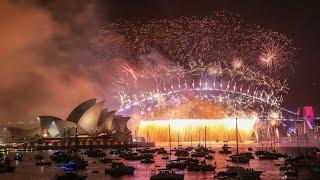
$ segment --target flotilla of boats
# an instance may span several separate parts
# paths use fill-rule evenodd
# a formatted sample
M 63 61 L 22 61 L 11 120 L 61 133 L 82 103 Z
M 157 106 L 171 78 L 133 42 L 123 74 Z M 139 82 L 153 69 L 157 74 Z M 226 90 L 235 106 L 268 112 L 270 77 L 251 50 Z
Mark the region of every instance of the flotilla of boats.
M 110 150 L 110 155 L 107 155 L 104 150 L 94 149 L 87 149 L 82 152 L 78 152 L 56 151 L 51 155 L 49 160 L 40 154 L 34 156 L 36 166 L 49 166 L 53 163 L 57 164 L 62 171 L 54 176 L 53 179 L 86 179 L 87 175 L 85 175 L 88 163 L 83 156 L 94 158 L 107 165 L 104 171 L 106 175 L 115 176 L 131 175 L 135 173 L 136 167 L 130 165 L 126 165 L 124 160 L 131 161 L 139 161 L 146 164 L 155 164 L 154 166 L 159 168 L 156 173 L 151 174 L 150 179 L 154 180 L 171 179 L 184 179 L 184 174 L 175 172 L 178 170 L 186 170 L 190 172 L 213 172 L 215 179 L 259 179 L 262 171 L 242 166 L 241 163 L 250 163 L 250 160 L 256 158 L 258 160 L 272 160 L 284 158 L 283 164 L 279 164 L 279 170 L 286 176 L 298 176 L 300 167 L 309 167 L 312 173 L 315 177 L 320 176 L 320 160 L 316 159 L 315 152 L 294 157 L 289 156 L 276 151 L 270 151 L 258 149 L 253 153 L 253 147 L 250 151 L 244 152 L 240 152 L 238 147 L 229 157 L 229 161 L 233 163 L 232 167 L 227 165 L 223 171 L 215 172 L 217 165 L 214 157 L 215 151 L 211 148 L 209 148 L 199 145 L 192 148 L 180 146 L 172 150 L 167 150 L 163 148 L 114 148 Z M 23 154 L 18 153 L 11 157 L 0 154 L 0 173 L 15 171 L 16 167 L 11 165 L 13 160 L 20 161 L 23 159 Z M 154 158 L 156 156 L 166 162 L 165 169 L 157 163 Z M 223 144 L 222 149 L 231 151 L 231 147 L 227 144 Z M 96 170 L 91 173 L 100 173 Z M 170 155 L 171 151 L 175 153 Z M 117 156 L 112 158 L 108 156 Z
M 209 172 L 214 174 L 216 179 L 259 179 L 263 172 L 252 168 L 243 167 L 253 159 L 262 160 L 274 160 L 284 158 L 283 164 L 279 165 L 279 169 L 285 176 L 297 176 L 299 171 L 299 167 L 307 167 L 311 169 L 312 174 L 316 177 L 320 175 L 320 160 L 316 159 L 314 154 L 299 155 L 295 157 L 290 157 L 275 150 L 275 148 L 271 151 L 259 149 L 253 153 L 253 148 L 249 147 L 247 152 L 240 152 L 239 147 L 237 119 L 236 121 L 236 147 L 233 154 L 227 141 L 224 143 L 219 152 L 222 156 L 228 155 L 233 165 L 231 166 L 227 165 L 223 171 L 216 172 L 217 164 L 214 154 L 216 153 L 213 148 L 207 147 L 206 140 L 206 127 L 205 130 L 205 138 L 204 145 L 199 144 L 195 147 L 189 146 L 184 148 L 178 143 L 177 148 L 171 149 L 170 125 L 169 128 L 169 150 L 162 147 L 158 148 L 144 147 L 146 148 L 114 147 L 110 149 L 110 154 L 107 154 L 105 150 L 91 148 L 83 151 L 75 150 L 70 150 L 56 151 L 50 157 L 48 161 L 43 155 L 39 154 L 34 157 L 36 166 L 48 166 L 54 163 L 62 170 L 52 178 L 56 180 L 73 179 L 79 180 L 86 179 L 86 168 L 88 164 L 84 157 L 96 158 L 101 163 L 106 165 L 105 171 L 106 176 L 114 176 L 133 175 L 137 168 L 131 165 L 130 161 L 138 161 L 145 164 L 156 164 L 153 166 L 158 167 L 157 172 L 152 174 L 150 180 L 180 180 L 184 179 L 184 174 L 176 172 L 176 170 L 186 170 L 192 172 Z M 14 171 L 16 167 L 11 165 L 11 159 L 18 161 L 23 160 L 23 154 L 17 153 L 12 159 L 0 152 L 0 173 L 9 172 Z M 165 169 L 158 164 L 160 158 L 165 164 Z M 93 170 L 92 173 L 99 173 L 99 170 Z M 320 152 L 319 148 L 317 152 Z
M 110 150 L 110 156 L 117 156 L 121 159 L 108 158 L 106 153 L 102 150 L 93 148 L 87 149 L 82 153 L 77 149 L 66 149 L 62 151 L 56 151 L 50 156 L 50 160 L 46 160 L 43 155 L 39 154 L 34 157 L 36 166 L 47 166 L 52 164 L 52 162 L 56 163 L 61 170 L 61 172 L 55 175 L 52 179 L 86 179 L 87 175 L 83 175 L 89 163 L 84 159 L 83 155 L 93 158 L 100 158 L 98 159 L 101 163 L 110 164 L 109 167 L 105 168 L 105 174 L 112 176 L 133 175 L 136 168 L 132 166 L 124 164 L 123 160 L 132 161 L 140 161 L 141 163 L 150 164 L 155 163 L 154 157 L 156 154 L 161 156 L 161 159 L 165 160 L 169 160 L 165 165 L 167 169 L 160 169 L 158 173 L 154 174 L 149 178 L 153 180 L 170 179 L 184 179 L 184 174 L 176 173 L 173 169 L 193 171 L 205 172 L 210 171 L 215 172 L 216 167 L 216 163 L 214 159 L 214 155 L 215 151 L 209 147 L 207 148 L 205 139 L 204 146 L 199 145 L 195 147 L 190 146 L 184 149 L 178 142 L 178 148 L 171 149 L 171 141 L 170 134 L 169 132 L 170 145 L 169 152 L 164 148 L 152 148 L 148 147 L 144 148 L 133 148 L 123 147 L 119 148 L 115 147 Z M 0 172 L 7 172 L 14 171 L 15 167 L 11 166 L 9 157 L 5 157 L 2 164 L 0 164 Z M 21 153 L 17 153 L 13 160 L 21 161 L 23 156 Z M 230 147 L 224 144 L 223 149 L 229 151 Z M 99 171 L 95 170 L 91 173 L 99 173 Z M 172 159 L 172 151 L 173 153 L 175 159 Z M 206 127 L 205 129 L 205 138 L 206 136 Z

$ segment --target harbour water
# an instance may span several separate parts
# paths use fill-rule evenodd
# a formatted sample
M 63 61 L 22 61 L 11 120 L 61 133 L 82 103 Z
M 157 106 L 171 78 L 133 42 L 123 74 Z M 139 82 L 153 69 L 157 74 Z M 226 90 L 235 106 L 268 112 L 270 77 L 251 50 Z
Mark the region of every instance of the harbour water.
M 33 179 L 46 180 L 51 179 L 57 172 L 61 171 L 58 167 L 58 163 L 54 163 L 50 166 L 35 166 L 35 161 L 34 156 L 39 154 L 43 155 L 47 160 L 54 151 L 50 150 L 48 151 L 43 151 L 23 152 L 24 157 L 22 161 L 15 161 L 13 162 L 16 167 L 15 172 L 9 173 L 4 173 L 0 174 L 0 179 L 3 180 L 35 180 Z M 131 161 L 123 160 L 124 164 L 133 166 L 136 168 L 134 175 L 130 175 L 114 178 L 104 173 L 105 168 L 110 167 L 110 164 L 104 164 L 100 162 L 98 158 L 93 158 L 82 155 L 87 160 L 89 165 L 83 173 L 87 175 L 87 179 L 91 180 L 114 179 L 132 180 L 134 179 L 145 180 L 150 179 L 151 174 L 157 170 L 157 169 L 164 168 L 168 160 L 161 159 L 162 156 L 155 154 L 155 163 L 151 164 L 141 164 L 140 161 Z M 285 179 L 284 174 L 279 171 L 279 166 L 277 166 L 283 162 L 283 159 L 275 160 L 259 160 L 255 158 L 248 164 L 241 165 L 241 166 L 263 171 L 261 179 L 265 180 L 276 179 Z M 206 163 L 213 164 L 215 161 L 217 166 L 216 172 L 226 169 L 227 164 L 230 166 L 236 164 L 226 161 L 229 159 L 229 155 L 218 154 L 219 149 L 220 151 L 221 144 L 213 143 L 208 143 L 207 147 L 212 147 L 216 152 L 214 155 L 214 160 L 206 160 Z M 177 171 L 176 172 L 185 174 L 185 180 L 198 179 L 214 179 L 215 172 L 190 172 L 187 170 Z M 276 148 L 278 151 L 292 155 L 296 154 L 298 148 L 293 146 L 288 147 L 280 146 Z M 311 179 L 311 177 L 307 170 L 299 170 L 299 176 L 294 179 Z M 244 144 L 239 146 L 241 151 L 247 151 L 247 147 L 253 147 L 255 151 L 261 145 L 253 144 Z M 117 155 L 111 155 L 109 149 L 104 150 L 109 158 L 117 158 Z M 13 158 L 16 152 L 8 152 L 4 154 Z M 168 143 L 158 143 L 157 146 L 164 146 L 167 148 Z M 231 150 L 235 153 L 235 145 L 231 143 Z M 172 147 L 177 147 L 173 142 Z M 187 143 L 181 143 L 187 147 Z M 92 171 L 98 171 L 98 173 L 92 173 Z M 172 155 L 172 159 L 174 159 L 175 155 Z

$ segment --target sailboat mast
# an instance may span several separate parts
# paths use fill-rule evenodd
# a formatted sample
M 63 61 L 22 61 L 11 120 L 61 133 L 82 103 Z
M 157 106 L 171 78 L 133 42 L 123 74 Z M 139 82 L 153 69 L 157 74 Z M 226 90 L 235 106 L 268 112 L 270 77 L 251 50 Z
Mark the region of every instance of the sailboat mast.
M 179 135 L 179 131 L 178 134 L 178 149 L 179 147 L 179 138 L 180 140 Z
M 201 139 L 200 128 L 199 131 L 199 145 L 201 143 Z
M 297 145 L 298 155 L 300 155 L 300 149 L 298 139 L 299 137 L 298 130 L 299 129 L 296 124 L 296 137 Z
M 271 132 L 270 136 L 271 144 L 271 149 L 273 152 L 274 148 L 274 142 L 273 144 L 274 138 L 274 130 L 272 126 L 271 128 Z
M 236 163 L 238 168 L 239 162 L 239 154 L 238 139 L 238 126 L 237 117 L 236 120 L 236 152 L 237 162 Z M 237 173 L 239 177 L 239 170 L 237 167 Z
M 309 149 L 308 140 L 308 136 L 307 131 L 305 131 L 306 141 L 306 158 L 309 154 Z
M 238 126 L 237 117 L 236 120 L 236 153 L 237 155 L 239 151 L 238 142 Z
M 226 132 L 225 135 L 225 141 L 228 142 L 229 141 L 228 136 L 228 130 L 224 131 Z
M 149 131 L 147 131 L 147 145 L 149 149 L 150 147 L 150 146 L 149 143 L 150 145 L 149 140 Z
M 274 127 L 274 142 L 273 146 L 274 148 L 274 152 L 276 152 L 276 127 Z
M 268 127 L 268 140 L 270 143 L 270 148 L 272 152 L 273 147 L 272 146 L 272 134 L 271 136 L 272 130 L 270 130 L 270 124 Z
M 169 155 L 171 161 L 171 138 L 170 127 L 170 123 L 168 129 L 169 127 Z
M 206 133 L 207 135 L 206 131 L 206 127 L 205 125 L 205 129 L 204 134 L 205 132 L 204 136 L 204 140 L 205 142 L 204 141 L 205 147 L 206 150 Z

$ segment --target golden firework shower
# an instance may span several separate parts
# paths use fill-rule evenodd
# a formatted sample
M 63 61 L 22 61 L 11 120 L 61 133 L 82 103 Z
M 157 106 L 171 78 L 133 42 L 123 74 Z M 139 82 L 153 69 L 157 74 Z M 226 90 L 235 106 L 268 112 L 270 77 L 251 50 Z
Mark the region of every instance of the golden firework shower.
M 232 118 L 218 119 L 177 119 L 173 120 L 169 119 L 163 120 L 141 121 L 139 127 L 138 136 L 143 137 L 149 137 L 150 141 L 160 142 L 164 142 L 169 141 L 169 125 L 171 129 L 171 140 L 175 142 L 180 141 L 200 141 L 200 142 L 204 140 L 204 129 L 206 128 L 207 133 L 206 138 L 207 141 L 236 141 L 235 121 L 235 117 Z M 256 119 L 238 119 L 239 123 L 238 122 L 239 133 L 240 139 L 244 141 L 252 140 L 253 130 Z
M 249 114 L 243 112 L 241 113 L 227 107 L 223 107 L 220 105 L 206 101 L 194 100 L 190 100 L 173 106 L 169 106 L 165 108 L 161 108 L 144 116 L 135 116 L 139 122 L 137 135 L 141 137 L 147 137 L 148 134 L 151 141 L 161 142 L 168 141 L 169 129 L 169 125 L 171 128 L 171 137 L 172 141 L 178 141 L 178 135 L 179 137 L 179 141 L 191 141 L 191 137 L 195 141 L 203 141 L 205 128 L 207 129 L 207 133 L 206 137 L 208 141 L 225 140 L 229 140 L 233 141 L 236 139 L 235 124 L 235 117 L 230 117 L 229 114 L 237 115 L 239 118 L 238 128 L 239 126 L 239 133 L 242 140 L 252 140 L 253 129 L 257 119 L 253 113 Z

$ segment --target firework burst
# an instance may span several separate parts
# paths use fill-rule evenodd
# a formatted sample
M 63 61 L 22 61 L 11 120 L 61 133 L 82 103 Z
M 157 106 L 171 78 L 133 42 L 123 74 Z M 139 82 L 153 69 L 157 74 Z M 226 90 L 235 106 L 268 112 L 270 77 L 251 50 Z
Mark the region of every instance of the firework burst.
M 282 100 L 282 95 L 288 91 L 288 86 L 286 82 L 287 73 L 292 62 L 294 49 L 291 40 L 282 34 L 256 26 L 249 25 L 243 21 L 236 15 L 224 12 L 219 12 L 214 15 L 206 17 L 182 17 L 174 19 L 160 19 L 141 22 L 135 21 L 121 20 L 102 29 L 98 36 L 99 54 L 103 54 L 103 43 L 108 48 L 113 41 L 118 49 L 111 51 L 117 55 L 130 61 L 121 64 L 122 72 L 119 76 L 120 80 L 115 81 L 121 101 L 121 107 L 131 107 L 133 102 L 142 106 L 143 102 L 151 101 L 155 102 L 162 101 L 168 94 L 173 96 L 178 91 L 190 89 L 212 90 L 221 91 L 220 94 L 216 94 L 214 98 L 219 101 L 231 102 L 239 106 L 249 107 L 257 101 L 279 106 Z M 148 59 L 148 63 L 140 63 L 141 55 L 156 54 L 157 56 Z M 239 96 L 231 96 L 230 92 Z M 111 42 L 107 40 L 112 35 Z

